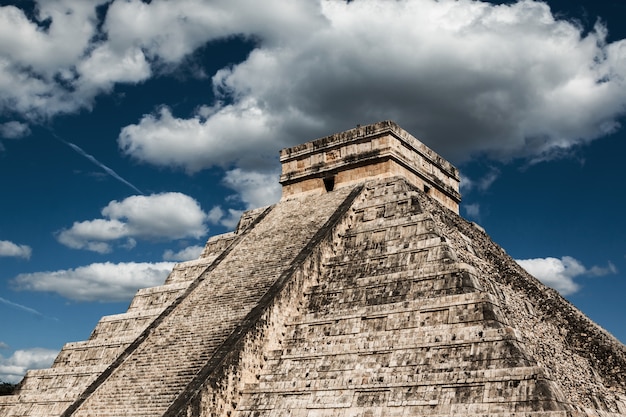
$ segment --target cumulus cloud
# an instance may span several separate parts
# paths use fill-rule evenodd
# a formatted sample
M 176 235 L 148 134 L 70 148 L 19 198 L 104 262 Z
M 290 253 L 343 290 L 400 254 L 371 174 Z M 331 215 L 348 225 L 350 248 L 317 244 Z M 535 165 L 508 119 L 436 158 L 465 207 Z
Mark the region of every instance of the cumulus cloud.
M 138 159 L 159 165 L 181 166 L 191 171 L 240 158 L 240 153 L 233 154 L 233 145 L 264 152 L 361 123 L 393 119 L 450 158 L 458 162 L 482 152 L 503 160 L 521 156 L 536 160 L 547 159 L 567 149 L 611 132 L 617 128 L 626 102 L 625 76 L 626 42 L 606 43 L 606 28 L 599 24 L 587 34 L 576 24 L 554 18 L 546 4 L 527 0 L 512 4 L 496 5 L 469 0 L 453 1 L 419 0 L 393 3 L 371 0 L 355 2 L 320 2 L 320 12 L 324 18 L 315 20 L 315 30 L 303 36 L 286 32 L 279 43 L 264 39 L 261 32 L 259 45 L 243 63 L 217 71 L 212 80 L 216 94 L 232 104 L 213 106 L 189 119 L 176 119 L 166 109 L 148 116 L 123 130 L 119 140 L 124 152 Z M 164 158 L 159 150 L 179 142 L 173 138 L 174 125 L 195 133 L 187 157 L 180 151 Z M 247 135 L 247 129 L 254 124 L 254 135 Z M 197 155 L 198 145 L 206 151 L 202 156 Z
M 205 223 L 207 217 L 197 201 L 187 195 L 180 193 L 171 192 L 144 196 L 132 196 L 120 201 L 111 201 L 101 212 L 104 218 L 75 222 L 71 228 L 62 230 L 56 234 L 57 240 L 66 246 L 76 249 L 84 249 L 106 254 L 112 250 L 111 242 L 123 240 L 122 245 L 128 248 L 134 247 L 136 239 L 153 240 L 174 240 L 188 237 L 201 238 L 208 232 Z
M 565 256 L 560 259 L 551 257 L 520 260 L 516 260 L 524 269 L 537 278 L 545 284 L 557 290 L 563 295 L 570 295 L 580 290 L 580 285 L 574 279 L 580 276 L 601 276 L 609 274 L 614 274 L 618 271 L 613 264 L 609 263 L 607 267 L 601 267 L 595 266 L 588 269 L 578 260 L 569 256 Z
M 171 271 L 174 264 L 170 262 L 148 263 L 107 263 L 95 263 L 73 269 L 28 273 L 20 274 L 11 280 L 12 286 L 18 290 L 22 290 L 55 293 L 72 300 L 81 301 L 98 301 L 105 302 L 130 300 L 139 288 L 161 285 Z
M 83 107 L 88 107 L 93 97 L 85 96 L 81 91 L 75 90 L 73 84 L 77 76 L 75 68 L 89 48 L 97 29 L 96 7 L 106 1 L 89 0 L 83 1 L 58 0 L 58 1 L 38 1 L 35 10 L 35 21 L 29 19 L 23 11 L 13 6 L 0 7 L 0 98 L 0 110 L 16 111 L 27 117 L 35 119 L 73 111 Z M 42 30 L 44 24 L 49 27 Z
M 312 30 L 315 22 L 321 18 L 316 3 L 300 2 L 287 5 L 278 0 L 266 1 L 261 11 L 252 0 L 235 0 L 228 2 L 200 2 L 196 0 L 154 1 L 149 4 L 139 0 L 124 1 L 94 0 L 36 0 L 32 17 L 16 6 L 0 6 L 0 106 L 0 110 L 14 111 L 34 120 L 40 120 L 63 113 L 68 113 L 92 107 L 96 95 L 110 92 L 115 83 L 137 83 L 146 80 L 164 68 L 179 65 L 182 60 L 197 48 L 211 41 L 234 36 L 257 36 L 261 32 L 266 39 L 282 40 L 283 30 L 290 34 Z
M 254 40 L 254 46 L 244 61 L 219 70 L 210 77 L 214 97 L 191 114 L 176 115 L 165 105 L 122 128 L 117 141 L 122 152 L 138 161 L 195 172 L 216 165 L 228 170 L 226 184 L 236 175 L 266 176 L 275 170 L 278 149 L 361 124 L 392 119 L 457 164 L 479 154 L 505 162 L 513 158 L 526 158 L 530 163 L 562 156 L 573 148 L 617 130 L 626 108 L 626 40 L 607 42 L 607 28 L 600 23 L 591 29 L 553 16 L 547 4 L 531 0 L 499 5 L 473 0 L 410 0 L 404 1 L 364 0 L 352 2 L 268 0 L 261 9 L 251 0 L 200 2 L 196 0 L 163 1 L 38 0 L 34 18 L 13 6 L 0 7 L 0 109 L 15 112 L 25 119 L 40 119 L 91 107 L 97 95 L 109 93 L 117 83 L 139 83 L 181 65 L 194 51 L 212 41 L 237 37 Z M 275 191 L 262 186 L 263 191 L 236 189 L 247 207 L 263 205 L 275 199 Z M 486 188 L 498 176 L 495 170 L 490 178 L 465 183 L 472 188 Z M 106 244 L 95 242 L 93 250 L 107 250 Z
M 199 258 L 205 246 L 196 245 L 192 246 L 189 246 L 175 253 L 173 250 L 166 250 L 163 255 L 163 259 L 167 261 L 185 261 L 194 260 Z
M 192 0 L 178 0 L 174 2 L 158 0 L 147 3 L 137 0 L 131 1 L 115 1 L 109 9 L 104 27 L 109 36 L 108 40 L 113 49 L 124 49 L 131 45 L 140 45 L 151 59 L 159 59 L 165 62 L 177 62 L 197 48 L 209 41 L 234 35 L 253 36 L 261 36 L 266 41 L 276 45 L 284 42 L 286 36 L 302 37 L 316 29 L 324 17 L 320 12 L 319 3 L 299 0 L 287 3 L 281 0 L 266 0 L 261 9 L 254 0 L 238 0 L 207 2 Z
M 6 358 L 0 355 L 0 381 L 12 383 L 18 383 L 23 377 L 28 369 L 40 369 L 50 367 L 59 352 L 55 350 L 40 348 L 31 348 L 33 349 L 16 350 L 10 357 Z
M 77 69 L 80 75 L 76 83 L 77 87 L 85 94 L 94 96 L 101 92 L 108 92 L 117 83 L 138 83 L 150 77 L 151 73 L 150 65 L 142 51 L 139 47 L 129 48 L 120 52 L 112 50 L 108 44 L 103 44 L 97 46 L 91 53 L 88 58 L 80 62 Z
M 30 246 L 17 244 L 10 241 L 0 240 L 0 257 L 16 257 L 20 258 L 29 259 L 32 253 L 32 250 Z
M 270 205 L 277 202 L 280 198 L 281 194 L 281 187 L 277 180 L 279 175 L 277 171 L 264 172 L 248 171 L 238 168 L 227 171 L 223 180 L 224 185 L 236 191 L 236 194 L 227 199 L 231 201 L 236 200 L 241 203 L 248 209 Z M 206 219 L 212 224 L 218 224 L 230 229 L 234 229 L 237 225 L 244 211 L 230 208 L 225 210 L 220 206 L 214 206 L 209 212 Z
M 369 122 L 385 118 L 395 119 L 452 158 L 461 160 L 476 152 L 485 151 L 502 158 L 523 155 L 537 157 L 604 135 L 617 127 L 617 117 L 622 114 L 626 95 L 622 90 L 626 43 L 605 44 L 605 30 L 600 26 L 583 37 L 581 28 L 553 17 L 546 4 L 529 1 L 497 6 L 474 1 L 438 2 L 429 0 L 390 3 L 371 0 L 359 2 L 324 2 L 321 9 L 327 20 L 321 20 L 316 31 L 305 38 L 286 39 L 278 46 L 262 43 L 243 63 L 219 71 L 213 78 L 216 93 L 234 98 L 233 104 L 214 109 L 200 126 L 209 126 L 224 119 L 246 125 L 253 114 L 259 125 L 256 135 L 286 144 L 291 143 L 293 128 L 309 136 L 348 127 L 345 121 Z M 165 164 L 150 153 L 131 146 L 136 141 L 122 134 L 121 139 L 127 152 L 153 163 Z M 140 122 L 152 131 L 160 124 L 169 125 L 172 120 L 161 115 L 159 119 L 149 116 Z M 218 131 L 204 142 L 209 150 L 220 138 Z M 226 150 L 218 151 L 223 157 L 232 158 Z M 134 130 L 137 141 L 145 137 Z
M 225 167 L 235 162 L 254 166 L 267 165 L 267 160 L 277 160 L 277 154 L 282 145 L 280 138 L 272 135 L 268 126 L 272 123 L 253 102 L 248 105 L 242 103 L 238 106 L 228 106 L 217 109 L 200 108 L 194 117 L 187 119 L 174 117 L 168 107 L 163 107 L 155 114 L 144 116 L 138 124 L 130 125 L 123 128 L 118 139 L 119 146 L 124 153 L 141 161 L 148 162 L 155 165 L 182 168 L 190 174 L 213 165 Z M 248 148 L 248 152 L 241 151 Z
M 248 171 L 237 168 L 232 170 L 227 171 L 223 181 L 226 186 L 237 191 L 239 198 L 246 204 L 247 208 L 254 208 L 269 205 L 275 203 L 280 199 L 282 190 L 278 181 L 279 173 L 275 172 L 265 173 L 252 171 Z

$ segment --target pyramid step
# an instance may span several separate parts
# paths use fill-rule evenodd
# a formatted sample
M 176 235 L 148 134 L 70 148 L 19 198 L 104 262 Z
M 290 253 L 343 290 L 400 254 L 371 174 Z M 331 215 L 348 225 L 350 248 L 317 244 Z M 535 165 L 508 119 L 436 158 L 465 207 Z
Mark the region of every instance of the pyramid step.
M 108 365 L 129 345 L 136 339 L 136 335 L 123 334 L 118 337 L 109 339 L 95 339 L 86 341 L 69 343 L 64 346 L 52 365 L 53 368 L 60 367 L 89 366 Z
M 138 310 L 146 310 L 158 308 L 164 309 L 167 305 L 174 301 L 189 285 L 191 281 L 184 281 L 158 286 L 159 287 L 146 288 L 138 290 L 133 299 L 128 310 L 130 312 Z
M 163 310 L 163 308 L 152 308 L 150 309 L 138 309 L 121 314 L 106 316 L 102 317 L 90 336 L 89 340 L 99 340 L 104 341 L 113 340 L 121 338 L 126 339 L 130 339 L 135 337 L 141 333 Z

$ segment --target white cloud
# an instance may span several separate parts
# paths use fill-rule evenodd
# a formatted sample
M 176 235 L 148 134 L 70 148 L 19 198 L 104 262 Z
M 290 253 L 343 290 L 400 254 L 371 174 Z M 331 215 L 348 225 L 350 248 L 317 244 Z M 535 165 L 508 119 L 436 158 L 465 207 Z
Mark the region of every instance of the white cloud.
M 92 51 L 89 57 L 80 63 L 77 69 L 81 77 L 78 83 L 84 90 L 93 90 L 92 94 L 95 95 L 102 91 L 109 91 L 115 83 L 136 83 L 145 80 L 150 77 L 151 73 L 150 66 L 143 53 L 139 48 L 127 49 L 118 54 L 110 49 L 109 44 L 102 44 Z
M 64 84 L 72 84 L 76 76 L 73 69 L 85 54 L 96 31 L 97 20 L 95 7 L 107 1 L 87 0 L 83 1 L 61 0 L 37 2 L 36 17 L 40 22 L 48 21 L 49 27 L 43 31 L 37 23 L 29 20 L 21 10 L 13 6 L 0 7 L 0 87 L 0 111 L 4 108 L 22 113 L 26 117 L 37 119 L 48 116 L 73 111 L 82 107 L 89 107 L 92 97 L 84 96 L 82 92 L 66 88 Z
M 7 6 L 0 8 L 0 48 L 3 57 L 9 57 L 15 63 L 25 67 L 29 66 L 48 75 L 54 75 L 58 68 L 73 64 L 80 58 L 95 32 L 96 26 L 96 6 L 106 2 L 106 0 L 83 0 L 79 1 L 65 0 L 53 0 L 51 1 L 37 1 L 37 20 L 42 21 L 49 20 L 49 26 L 46 30 L 42 30 L 37 23 L 30 21 L 21 10 L 13 6 Z
M 225 214 L 221 206 L 214 206 L 209 212 L 207 216 L 207 220 L 212 224 L 218 224 Z
M 283 30 L 291 34 L 313 30 L 316 21 L 320 19 L 319 6 L 312 2 L 292 2 L 288 5 L 278 0 L 266 1 L 263 8 L 251 0 L 238 0 L 211 2 L 192 0 L 165 1 L 155 0 L 149 4 L 138 0 L 123 1 L 95 0 L 36 0 L 34 20 L 30 20 L 23 11 L 14 6 L 0 6 L 0 108 L 21 113 L 25 117 L 36 120 L 91 107 L 97 94 L 110 92 L 114 83 L 137 83 L 145 80 L 161 69 L 178 65 L 187 55 L 208 42 L 233 36 L 262 36 L 279 42 L 283 35 Z M 109 2 L 105 19 L 100 22 L 95 8 Z
M 206 216 L 197 201 L 187 195 L 180 193 L 171 192 L 144 196 L 131 196 L 120 202 L 112 201 L 102 210 L 102 214 L 113 219 L 121 219 L 126 221 L 132 235 L 144 238 L 155 238 L 168 237 L 174 239 L 186 237 L 200 238 L 207 232 L 203 224 Z
M 258 45 L 242 63 L 219 70 L 212 78 L 215 93 L 221 101 L 202 108 L 189 118 L 174 117 L 166 106 L 122 130 L 118 140 L 124 153 L 142 161 L 161 166 L 179 167 L 191 172 L 215 165 L 227 167 L 235 164 L 248 172 L 267 173 L 267 156 L 276 155 L 277 149 L 364 123 L 391 118 L 455 162 L 462 162 L 481 152 L 503 161 L 522 156 L 534 162 L 557 157 L 568 149 L 616 130 L 626 104 L 626 41 L 606 43 L 606 29 L 599 24 L 588 33 L 575 24 L 554 18 L 546 4 L 529 0 L 500 5 L 467 0 L 453 1 L 418 0 L 398 2 L 366 0 L 355 2 L 321 1 L 306 33 L 290 25 L 277 34 L 261 22 L 272 12 L 273 2 L 256 18 L 247 16 L 249 32 L 258 36 Z M 210 15 L 219 11 L 229 18 L 234 11 L 225 3 L 203 10 Z M 486 190 L 499 174 L 496 170 L 473 186 Z
M 167 107 L 162 107 L 157 114 L 144 116 L 138 124 L 126 126 L 122 130 L 118 139 L 120 147 L 124 153 L 142 161 L 157 165 L 185 169 L 189 174 L 213 165 L 226 166 L 235 161 L 245 164 L 267 165 L 267 160 L 276 160 L 282 144 L 274 139 L 268 127 L 271 123 L 254 103 L 250 101 L 249 105 L 241 104 L 237 107 L 227 106 L 214 109 L 201 108 L 195 117 L 189 119 L 175 118 Z
M 132 298 L 136 291 L 141 288 L 157 286 L 162 284 L 172 269 L 174 264 L 170 262 L 148 263 L 107 263 L 95 263 L 73 269 L 28 273 L 20 274 L 11 280 L 11 284 L 18 290 L 46 292 L 56 293 L 66 298 L 78 301 L 99 301 L 103 302 L 128 300 Z
M 575 293 L 580 289 L 580 285 L 574 281 L 574 278 L 581 276 L 601 276 L 609 274 L 613 274 L 618 271 L 613 264 L 609 263 L 607 268 L 595 266 L 588 270 L 581 262 L 570 256 L 565 256 L 560 259 L 551 257 L 520 260 L 516 260 L 523 268 L 545 284 L 557 290 L 563 295 L 569 295 Z
M 14 243 L 10 241 L 0 240 L 0 257 L 16 257 L 20 258 L 29 259 L 32 253 L 32 248 L 26 245 L 21 245 Z
M 264 173 L 252 171 L 248 171 L 237 168 L 232 170 L 227 171 L 223 181 L 226 186 L 237 191 L 240 199 L 246 204 L 247 208 L 255 208 L 269 205 L 275 203 L 280 199 L 282 191 L 280 184 L 278 183 L 279 173 L 277 172 Z
M 603 276 L 611 274 L 616 274 L 618 271 L 614 264 L 610 262 L 609 262 L 607 266 L 608 267 L 604 267 L 594 266 L 588 270 L 588 274 L 592 276 Z
M 283 43 L 286 36 L 303 36 L 315 29 L 322 18 L 318 3 L 307 1 L 295 1 L 287 3 L 281 0 L 268 0 L 263 3 L 263 7 L 258 7 L 258 2 L 251 0 L 235 0 L 210 2 L 195 0 L 179 0 L 175 2 L 159 0 L 152 1 L 150 4 L 137 0 L 114 2 L 109 9 L 105 29 L 109 36 L 109 42 L 114 49 L 123 49 L 131 45 L 141 46 L 151 58 L 158 58 L 166 62 L 178 62 L 185 56 L 208 41 L 234 35 L 260 36 L 273 43 Z
M 0 355 L 0 381 L 12 383 L 18 383 L 23 377 L 28 369 L 40 369 L 50 367 L 59 352 L 55 350 L 40 348 L 30 348 L 32 349 L 19 350 L 15 351 L 10 357 L 6 358 Z
M 31 133 L 30 129 L 28 125 L 20 122 L 14 121 L 4 123 L 0 124 L 0 137 L 7 139 L 19 139 L 23 137 L 27 136 Z
M 135 239 L 154 240 L 174 240 L 187 237 L 201 238 L 208 232 L 205 223 L 207 216 L 202 210 L 198 202 L 185 194 L 171 192 L 144 196 L 132 196 L 120 201 L 112 201 L 100 211 L 105 218 L 75 222 L 71 228 L 63 230 L 57 233 L 57 240 L 66 246 L 76 249 L 85 249 L 101 253 L 106 253 L 112 251 L 111 242 L 125 239 L 122 245 L 128 248 L 133 248 L 136 243 Z
M 262 47 L 254 51 L 244 63 L 217 73 L 214 79 L 217 89 L 236 98 L 234 108 L 254 102 L 262 118 L 273 121 L 274 134 L 283 135 L 283 143 L 289 142 L 288 123 L 300 125 L 302 133 L 312 130 L 304 122 L 312 119 L 329 132 L 345 127 L 346 121 L 365 122 L 391 118 L 431 143 L 437 143 L 437 149 L 458 160 L 478 151 L 489 151 L 498 156 L 508 157 L 522 153 L 537 155 L 601 135 L 610 130 L 623 108 L 615 105 L 626 100 L 621 77 L 626 48 L 599 48 L 604 33 L 599 30 L 581 39 L 581 31 L 570 23 L 554 20 L 546 5 L 528 1 L 510 5 L 494 6 L 471 1 L 445 2 L 424 1 L 394 2 L 365 1 L 348 3 L 333 2 L 323 3 L 328 22 L 306 39 L 295 39 L 293 43 L 279 48 Z M 220 118 L 221 111 L 211 117 Z
M 237 36 L 255 40 L 255 48 L 243 62 L 219 70 L 211 78 L 217 101 L 200 108 L 192 115 L 174 116 L 166 106 L 122 129 L 117 142 L 124 153 L 138 160 L 161 166 L 181 168 L 190 173 L 215 165 L 266 175 L 276 164 L 278 149 L 358 125 L 391 118 L 457 164 L 481 152 L 503 161 L 520 156 L 535 162 L 567 154 L 567 150 L 616 130 L 626 107 L 626 40 L 606 43 L 606 28 L 599 24 L 592 31 L 553 16 L 545 3 L 528 0 L 498 5 L 472 0 L 415 0 L 401 1 L 365 0 L 353 2 L 267 0 L 260 9 L 253 0 L 209 1 L 189 0 L 144 2 L 136 0 L 110 2 L 104 22 L 99 20 L 94 8 L 106 0 L 56 0 L 38 2 L 38 21 L 49 19 L 50 28 L 43 30 L 14 6 L 0 7 L 0 109 L 10 109 L 27 118 L 39 119 L 91 107 L 96 95 L 109 92 L 116 83 L 138 83 L 182 63 L 196 49 L 212 41 Z M 252 207 L 268 200 L 250 194 L 241 198 Z
M 111 245 L 106 242 L 120 239 L 129 235 L 126 229 L 126 224 L 117 220 L 96 219 L 90 221 L 74 222 L 73 226 L 69 229 L 65 229 L 59 232 L 56 237 L 59 242 L 68 247 L 75 249 L 85 249 L 100 253 L 107 253 L 111 251 Z
M 237 194 L 229 198 L 230 201 L 237 200 L 243 203 L 247 209 L 251 209 L 266 206 L 276 203 L 281 197 L 281 187 L 278 181 L 278 172 L 270 171 L 270 173 L 254 171 L 255 170 L 248 171 L 238 168 L 227 171 L 223 180 L 224 185 L 236 191 Z M 221 206 L 214 206 L 209 212 L 206 219 L 212 224 L 218 224 L 230 229 L 234 229 L 237 225 L 244 211 L 229 208 L 225 211 Z
M 199 258 L 205 246 L 195 245 L 184 248 L 176 253 L 172 250 L 166 250 L 163 255 L 163 259 L 167 261 L 185 261 L 194 260 Z
M 220 6 L 215 6 L 211 4 L 185 0 L 173 2 L 161 1 L 155 1 L 150 4 L 135 0 L 133 1 L 117 1 L 112 4 L 108 12 L 105 29 L 109 36 L 109 42 L 113 50 L 124 50 L 130 45 L 140 46 L 153 58 L 160 58 L 167 62 L 176 62 L 210 39 L 223 36 L 230 32 L 226 27 L 228 23 L 220 21 Z

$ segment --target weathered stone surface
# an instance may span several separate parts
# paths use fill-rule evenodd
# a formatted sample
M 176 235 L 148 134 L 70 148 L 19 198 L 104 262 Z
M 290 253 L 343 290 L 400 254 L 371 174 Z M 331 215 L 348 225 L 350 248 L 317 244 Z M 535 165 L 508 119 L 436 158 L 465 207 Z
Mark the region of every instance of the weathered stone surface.
M 0 398 L 0 415 L 5 416 L 422 416 L 626 416 L 626 348 L 555 292 L 526 273 L 479 228 L 458 216 L 449 202 L 433 194 L 413 177 L 380 175 L 378 161 L 373 160 L 375 175 L 335 184 L 333 191 L 305 189 L 313 178 L 304 164 L 300 184 L 291 177 L 288 191 L 278 205 L 244 213 L 236 232 L 209 239 L 199 260 L 178 264 L 163 286 L 139 291 L 127 313 L 102 318 L 87 342 L 67 343 L 51 369 L 28 372 L 16 395 Z M 376 124 L 286 150 L 291 162 L 310 151 L 348 148 L 353 140 L 365 143 L 359 131 L 381 140 L 381 125 Z M 365 166 L 345 168 L 353 176 Z
M 281 410 L 292 415 L 571 415 L 623 414 L 625 348 L 585 318 L 572 329 L 570 323 L 554 319 L 556 315 L 576 312 L 571 305 L 523 271 L 477 229 L 399 179 L 366 184 L 366 190 L 351 209 L 349 226 L 332 244 L 335 253 L 325 259 L 319 277 L 306 290 L 302 314 L 291 317 L 282 348 L 264 368 L 257 383 L 247 386 L 239 415 L 258 415 L 260 409 L 269 414 Z M 594 330 L 593 344 L 588 350 L 573 349 L 561 336 L 565 326 L 580 334 Z M 603 365 L 593 351 L 613 351 L 614 363 Z M 551 309 L 546 308 L 545 293 L 554 301 Z M 535 290 L 540 297 L 530 297 L 529 289 Z M 488 259 L 498 258 L 500 265 L 483 260 Z
M 281 150 L 282 173 L 280 181 L 283 186 L 283 198 L 304 194 L 317 194 L 368 180 L 401 176 L 414 185 L 423 190 L 444 205 L 457 213 L 460 200 L 459 187 L 460 177 L 457 169 L 451 164 L 393 122 L 385 121 L 328 136 L 290 148 Z

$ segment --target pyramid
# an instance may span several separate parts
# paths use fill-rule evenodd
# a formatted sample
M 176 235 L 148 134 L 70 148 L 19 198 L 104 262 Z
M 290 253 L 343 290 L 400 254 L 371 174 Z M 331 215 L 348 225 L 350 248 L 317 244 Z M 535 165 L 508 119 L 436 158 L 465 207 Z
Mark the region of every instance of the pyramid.
M 458 170 L 393 122 L 382 122 L 346 131 L 281 151 L 283 198 L 277 204 L 244 213 L 235 231 L 209 239 L 199 259 L 177 264 L 163 286 L 139 290 L 126 313 L 102 318 L 87 341 L 66 344 L 50 369 L 29 370 L 13 396 L 0 397 L 0 416 L 187 416 L 294 416 L 298 417 L 407 416 L 588 416 L 609 417 L 626 416 L 626 347 L 555 292 L 528 274 L 476 225 L 459 217 Z

